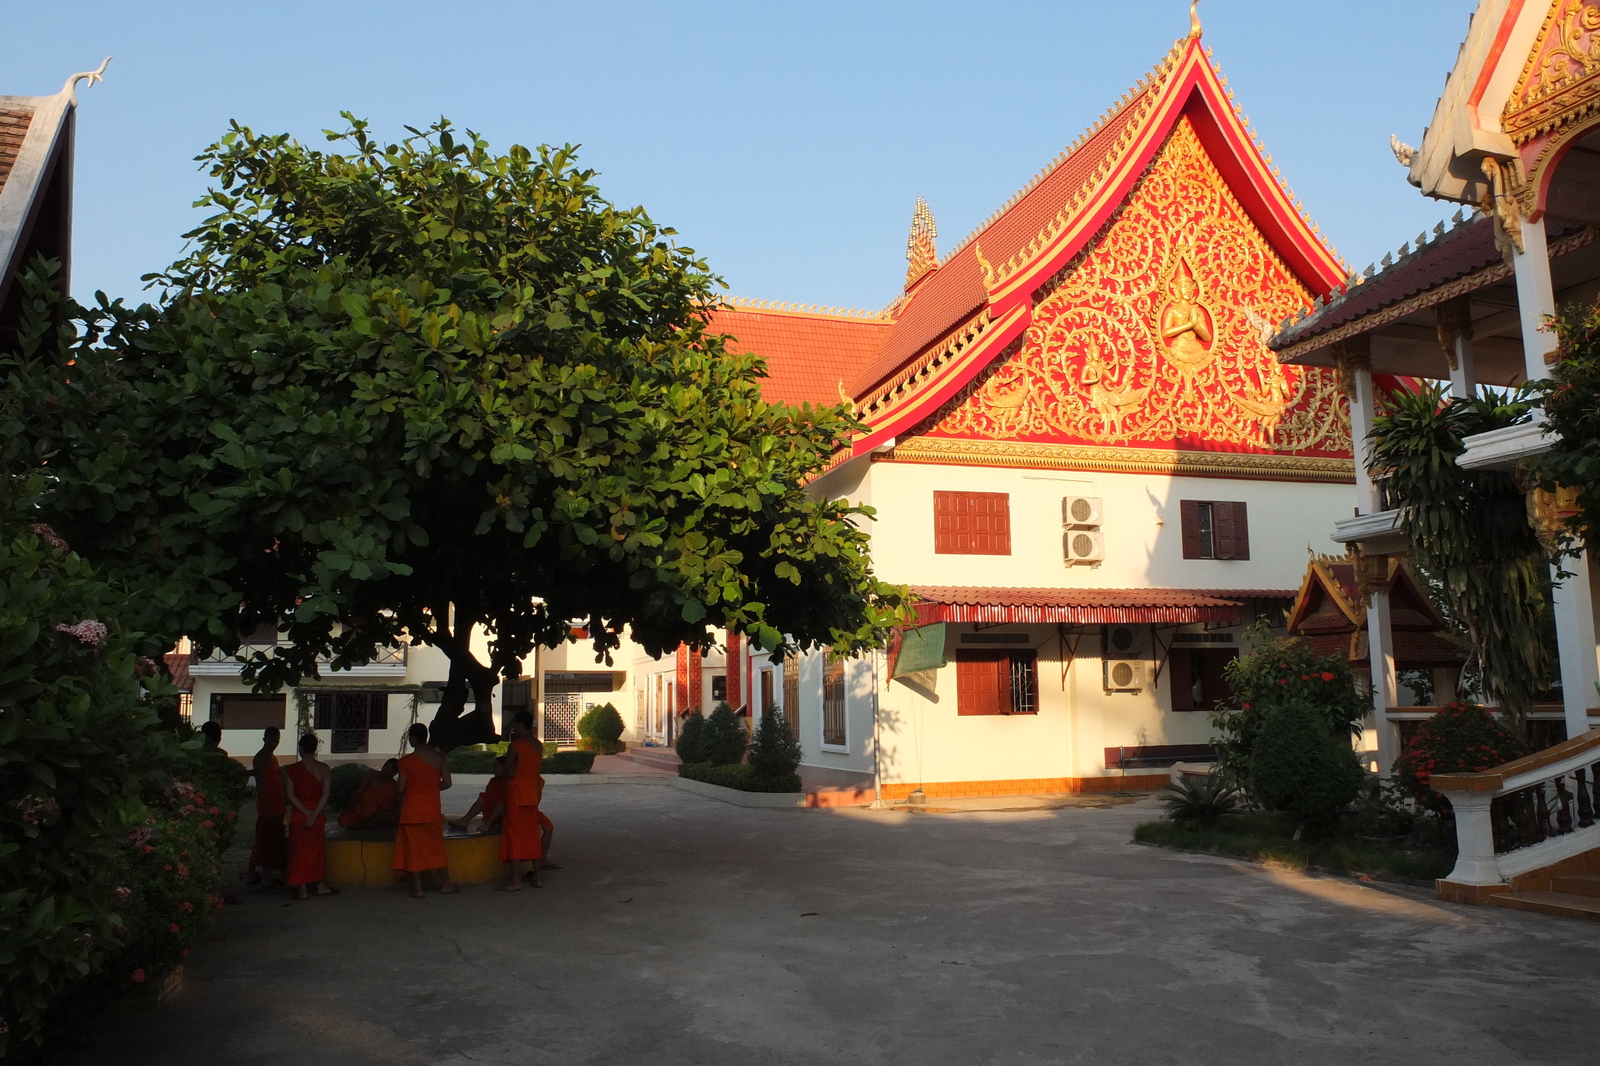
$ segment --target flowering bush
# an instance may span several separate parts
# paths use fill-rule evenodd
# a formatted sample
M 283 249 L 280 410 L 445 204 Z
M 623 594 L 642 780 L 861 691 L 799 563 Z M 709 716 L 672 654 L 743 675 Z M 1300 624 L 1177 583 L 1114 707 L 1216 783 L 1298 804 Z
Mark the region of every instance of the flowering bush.
M 1421 725 L 1394 766 L 1395 781 L 1418 803 L 1441 815 L 1449 812 L 1450 804 L 1444 796 L 1430 787 L 1431 776 L 1440 773 L 1482 772 L 1528 754 L 1528 744 L 1484 708 L 1456 702 L 1442 708 Z
M 45 1043 L 56 1034 L 87 1029 L 81 1022 L 112 999 L 166 975 L 208 917 L 220 888 L 219 835 L 234 822 L 233 810 L 198 782 L 227 777 L 228 771 L 160 722 L 154 698 L 170 694 L 170 684 L 138 673 L 138 653 L 154 650 L 136 634 L 124 631 L 115 614 L 118 595 L 44 527 L 32 523 L 31 499 L 14 478 L 0 478 L 0 1061 L 58 1061 L 60 1048 Z
M 1228 665 L 1224 674 L 1234 696 L 1234 706 L 1212 713 L 1219 771 L 1236 784 L 1247 785 L 1250 779 L 1250 763 L 1255 744 L 1271 711 L 1288 706 L 1307 708 L 1325 724 L 1332 735 L 1341 738 L 1360 736 L 1360 722 L 1370 710 L 1367 702 L 1357 689 L 1348 662 L 1340 655 L 1319 655 L 1303 640 L 1277 637 L 1263 619 L 1252 629 L 1250 650 Z

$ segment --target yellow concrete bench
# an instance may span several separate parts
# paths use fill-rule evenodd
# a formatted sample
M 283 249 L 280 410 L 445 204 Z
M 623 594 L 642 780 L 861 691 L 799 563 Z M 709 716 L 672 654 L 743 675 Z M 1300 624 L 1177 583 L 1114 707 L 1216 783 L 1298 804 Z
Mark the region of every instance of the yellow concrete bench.
M 387 888 L 400 884 L 403 873 L 393 868 L 394 850 L 392 831 L 388 831 L 388 839 L 374 839 L 371 831 L 339 837 L 329 837 L 326 847 L 326 881 L 331 886 L 339 889 L 361 887 Z M 486 883 L 506 876 L 504 864 L 499 859 L 501 837 L 498 833 L 479 835 L 446 835 L 445 845 L 451 878 L 462 884 Z

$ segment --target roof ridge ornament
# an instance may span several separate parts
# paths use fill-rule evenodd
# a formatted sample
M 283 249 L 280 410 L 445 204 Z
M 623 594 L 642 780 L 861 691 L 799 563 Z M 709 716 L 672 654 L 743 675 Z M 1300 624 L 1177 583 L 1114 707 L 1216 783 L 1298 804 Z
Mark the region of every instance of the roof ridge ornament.
M 96 70 L 81 72 L 71 75 L 64 84 L 58 95 L 63 94 L 68 96 L 75 107 L 77 103 L 76 88 L 77 82 L 86 80 L 90 86 L 103 81 L 103 75 L 113 57 L 108 55 Z
M 939 266 L 936 244 L 937 231 L 934 218 L 926 199 L 919 194 L 916 199 L 906 253 L 908 268 L 904 287 L 908 292 L 921 278 Z
M 1399 140 L 1395 134 L 1391 133 L 1390 142 L 1391 151 L 1398 162 L 1403 166 L 1411 167 L 1417 151 L 1413 146 Z
M 1189 37 L 1196 40 L 1202 36 L 1202 26 L 1197 11 L 1199 0 L 1191 0 L 1190 7 L 1190 15 L 1191 25 Z

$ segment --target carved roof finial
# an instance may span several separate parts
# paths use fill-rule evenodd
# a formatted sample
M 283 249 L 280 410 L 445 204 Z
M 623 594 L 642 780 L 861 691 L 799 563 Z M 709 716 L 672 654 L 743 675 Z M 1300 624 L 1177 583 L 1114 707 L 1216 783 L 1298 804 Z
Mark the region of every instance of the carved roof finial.
M 72 75 L 66 80 L 61 92 L 70 96 L 74 106 L 77 102 L 76 91 L 76 83 L 82 80 L 86 80 L 90 86 L 103 81 L 103 75 L 113 57 L 108 55 L 97 70 L 82 72 Z
M 1199 38 L 1202 34 L 1202 27 L 1197 11 L 1199 0 L 1191 0 L 1190 11 L 1191 26 L 1189 36 L 1191 38 Z
M 936 243 L 937 231 L 933 215 L 925 199 L 918 194 L 908 239 L 906 257 L 909 263 L 904 289 L 909 290 L 919 280 L 938 265 Z

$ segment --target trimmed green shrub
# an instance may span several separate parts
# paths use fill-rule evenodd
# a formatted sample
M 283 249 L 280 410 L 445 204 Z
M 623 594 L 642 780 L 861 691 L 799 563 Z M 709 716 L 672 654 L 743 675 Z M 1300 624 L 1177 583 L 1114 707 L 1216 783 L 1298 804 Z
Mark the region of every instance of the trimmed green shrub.
M 678 735 L 674 746 L 682 764 L 689 764 L 710 761 L 705 749 L 706 727 L 706 720 L 700 710 L 696 709 L 681 718 Z
M 348 763 L 333 767 L 330 780 L 330 792 L 327 808 L 328 814 L 337 814 L 343 812 L 348 806 L 370 768 L 360 764 Z M 455 772 L 452 758 L 451 771 Z
M 1158 795 L 1170 821 L 1181 828 L 1199 828 L 1212 826 L 1222 818 L 1239 810 L 1241 801 L 1238 790 L 1219 774 L 1211 774 L 1197 779 L 1184 776 L 1168 786 Z
M 756 775 L 769 779 L 788 780 L 796 774 L 802 755 L 798 740 L 793 734 L 782 711 L 775 708 L 769 708 L 762 715 L 748 752 L 748 762 Z
M 702 751 L 702 759 L 717 766 L 732 765 L 743 762 L 749 739 L 743 721 L 726 702 L 719 702 L 706 722 Z
M 1348 662 L 1340 655 L 1319 655 L 1303 640 L 1276 636 L 1263 619 L 1250 631 L 1250 649 L 1227 666 L 1224 674 L 1238 705 L 1213 712 L 1210 719 L 1216 734 L 1212 742 L 1218 754 L 1217 771 L 1236 786 L 1249 783 L 1250 764 L 1256 740 L 1268 716 L 1276 708 L 1291 704 L 1312 709 L 1324 722 L 1329 733 L 1344 736 L 1360 736 L 1360 723 L 1371 707 L 1356 687 Z
M 469 774 L 492 774 L 494 770 L 494 760 L 500 755 L 489 747 L 478 746 L 452 748 L 447 757 L 447 765 L 452 773 Z
M 1327 836 L 1337 825 L 1340 816 L 1358 796 L 1366 779 L 1364 771 L 1345 734 L 1331 732 L 1325 715 L 1316 707 L 1291 702 L 1274 708 L 1266 715 L 1256 740 L 1250 763 L 1250 795 L 1260 806 L 1295 817 L 1310 835 Z
M 617 754 L 627 749 L 620 739 L 625 729 L 625 725 L 621 715 L 610 702 L 589 708 L 577 722 L 577 731 L 581 739 L 581 748 L 605 754 Z
M 544 758 L 542 765 L 542 772 L 547 775 L 554 774 L 585 774 L 591 772 L 597 752 L 582 750 L 568 750 L 557 752 Z
M 679 776 L 741 791 L 761 793 L 785 793 L 802 791 L 802 782 L 796 773 L 774 775 L 758 773 L 749 763 L 714 765 L 708 762 L 680 765 Z
M 1529 754 L 1529 745 L 1485 708 L 1456 702 L 1444 707 L 1422 723 L 1394 766 L 1395 781 L 1410 797 L 1428 809 L 1442 815 L 1450 811 L 1449 800 L 1430 786 L 1431 775 L 1438 773 L 1482 772 Z

